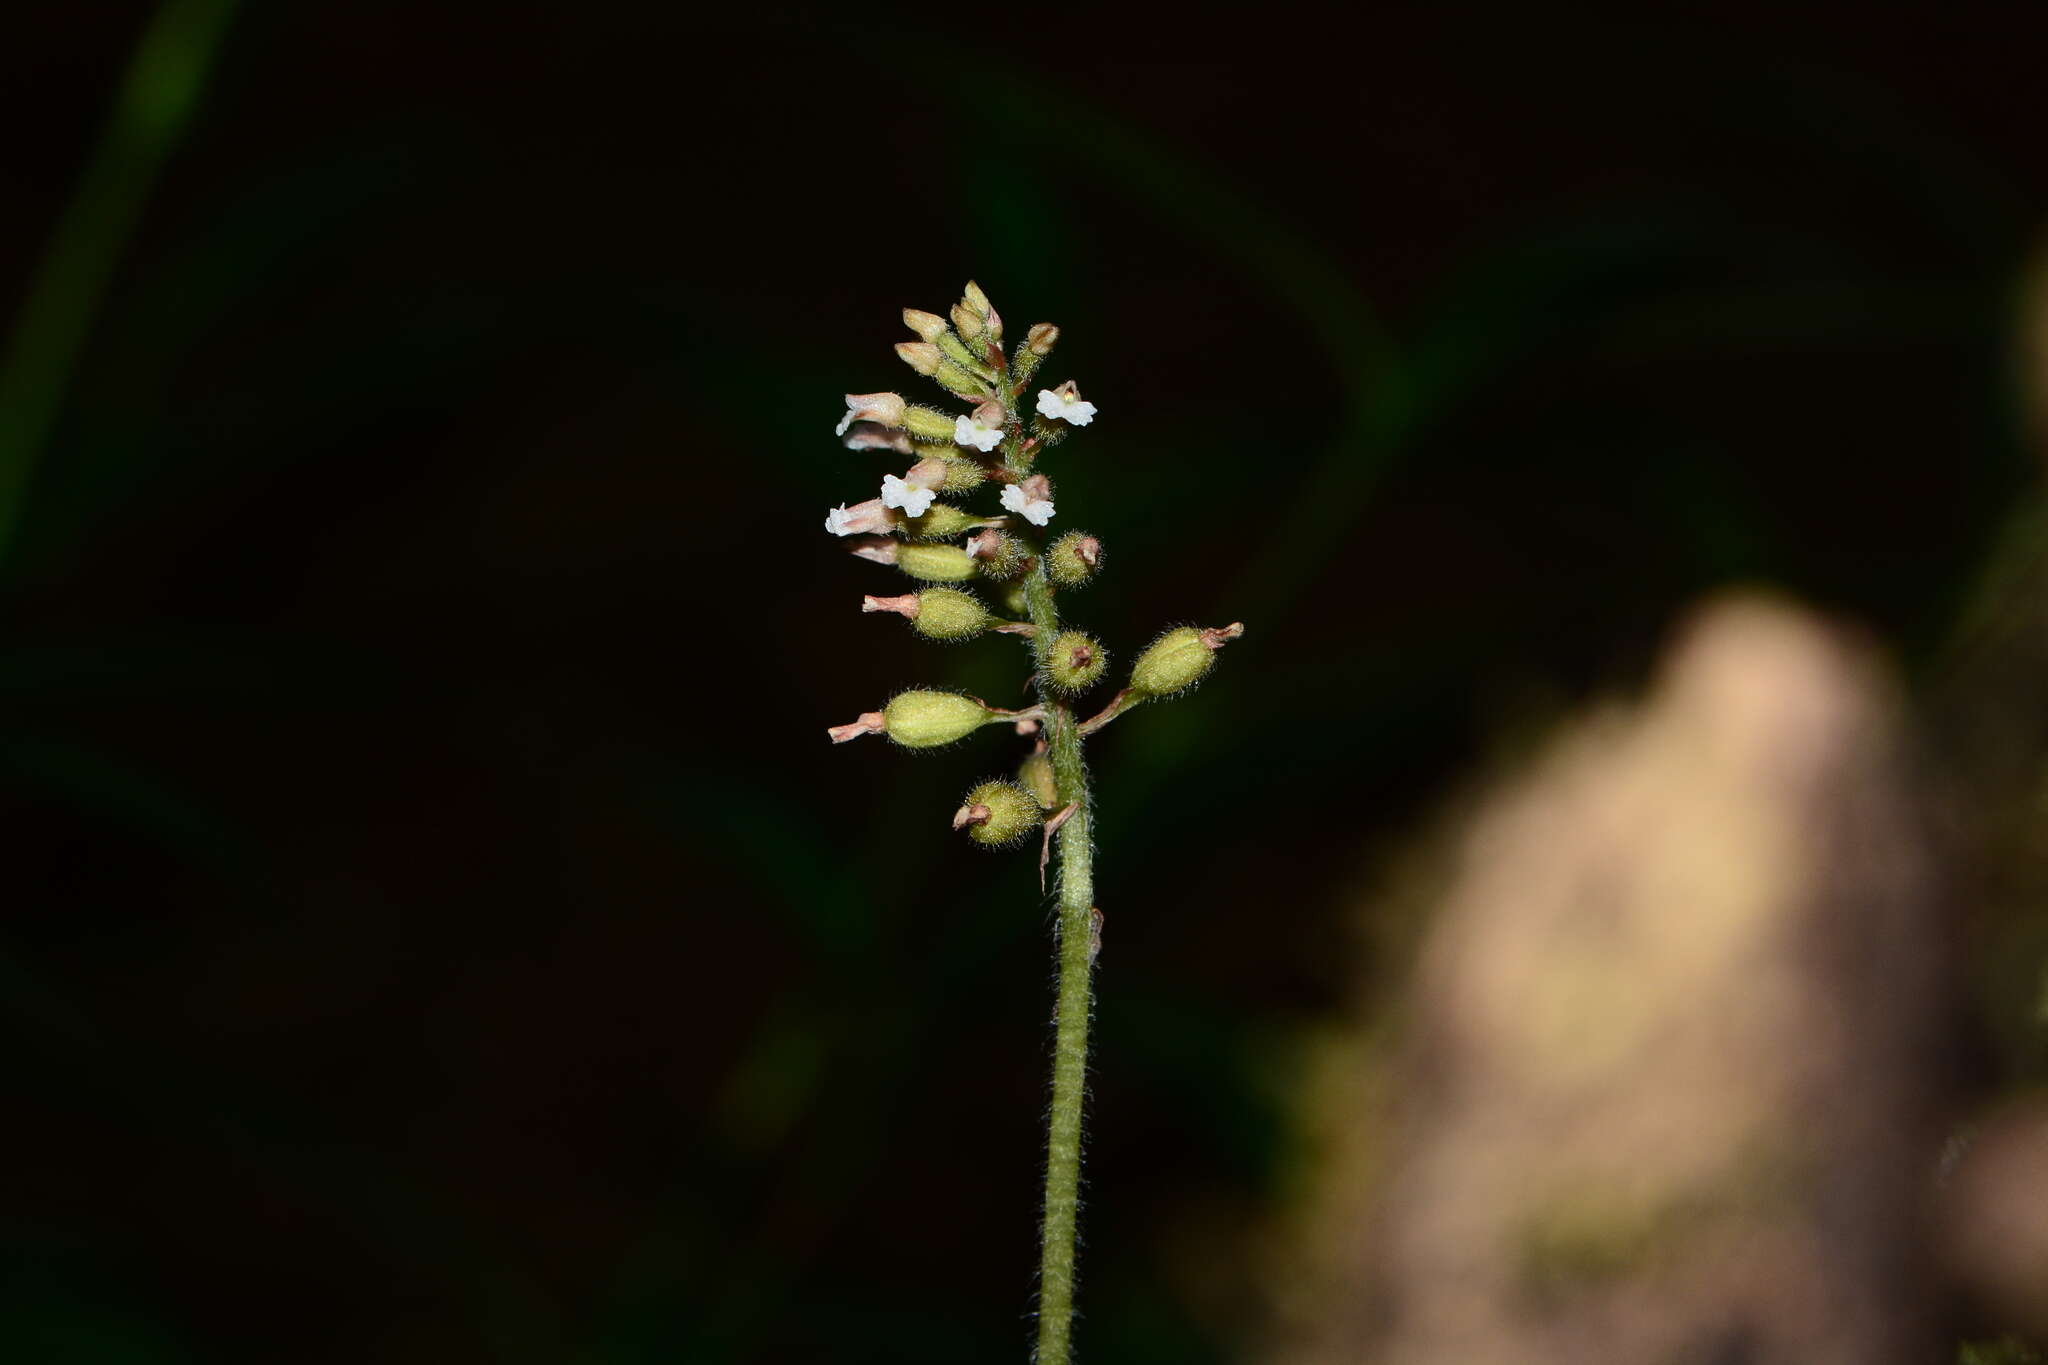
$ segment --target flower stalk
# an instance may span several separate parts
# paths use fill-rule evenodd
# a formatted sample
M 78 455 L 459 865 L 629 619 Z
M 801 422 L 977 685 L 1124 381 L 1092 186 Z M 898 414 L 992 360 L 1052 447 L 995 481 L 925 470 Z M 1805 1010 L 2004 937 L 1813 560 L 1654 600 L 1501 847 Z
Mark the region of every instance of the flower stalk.
M 1050 689 L 1043 652 L 1060 633 L 1059 618 L 1041 554 L 1026 579 L 1025 594 L 1039 652 L 1038 689 L 1046 713 L 1045 732 L 1057 803 L 1071 811 L 1057 834 L 1059 858 L 1057 929 L 1058 977 L 1052 1086 L 1041 1233 L 1040 1296 L 1036 1360 L 1042 1365 L 1069 1360 L 1074 1291 L 1082 1125 L 1092 1004 L 1093 819 L 1080 727 L 1069 704 Z
M 1039 1276 L 1037 1365 L 1067 1365 L 1071 1357 L 1082 1140 L 1094 966 L 1104 918 L 1094 899 L 1094 800 L 1083 752 L 1084 739 L 1133 705 L 1185 693 L 1209 670 L 1216 652 L 1243 627 L 1169 629 L 1140 656 L 1125 687 L 1092 719 L 1082 722 L 1077 699 L 1103 678 L 1110 656 L 1095 637 L 1062 624 L 1057 595 L 1090 584 L 1103 564 L 1101 540 L 1082 531 L 1051 537 L 1046 529 L 1058 512 L 1051 480 L 1033 465 L 1098 414 L 1071 380 L 1027 398 L 1033 376 L 1059 339 L 1058 328 L 1039 323 L 1006 355 L 1001 319 L 985 294 L 971 282 L 948 316 L 906 309 L 903 320 L 920 339 L 895 348 L 904 361 L 971 406 L 964 414 L 909 404 L 894 393 L 849 394 L 836 432 L 850 450 L 919 456 L 908 472 L 883 476 L 878 497 L 829 511 L 825 527 L 859 557 L 928 584 L 984 583 L 1020 622 L 995 616 L 966 588 L 933 587 L 895 596 L 864 595 L 862 611 L 904 616 L 925 637 L 950 643 L 993 632 L 1021 636 L 1031 649 L 1037 704 L 1007 711 L 951 691 L 911 690 L 829 733 L 836 744 L 876 733 L 905 748 L 944 748 L 1002 724 L 1033 745 L 1013 781 L 992 778 L 971 789 L 953 817 L 953 828 L 989 848 L 1039 842 L 1041 882 L 1050 840 L 1057 840 L 1059 861 L 1054 919 L 1058 980 Z M 935 500 L 938 491 L 969 493 L 986 485 L 996 490 L 1002 513 L 982 516 Z

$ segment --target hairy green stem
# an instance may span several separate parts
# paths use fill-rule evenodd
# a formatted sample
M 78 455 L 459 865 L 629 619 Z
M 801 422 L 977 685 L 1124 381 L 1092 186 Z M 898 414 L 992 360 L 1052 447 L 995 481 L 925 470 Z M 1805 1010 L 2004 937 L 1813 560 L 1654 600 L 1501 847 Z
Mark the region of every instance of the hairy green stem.
M 1025 583 L 1026 600 L 1036 631 L 1033 642 L 1039 666 L 1039 690 L 1046 711 L 1045 732 L 1058 803 L 1074 809 L 1058 833 L 1060 858 L 1057 933 L 1059 980 L 1042 1233 L 1036 1365 L 1067 1365 L 1070 1354 L 1083 1115 L 1093 957 L 1092 814 L 1079 725 L 1070 707 L 1046 685 L 1047 654 L 1059 632 L 1059 621 L 1041 551 Z

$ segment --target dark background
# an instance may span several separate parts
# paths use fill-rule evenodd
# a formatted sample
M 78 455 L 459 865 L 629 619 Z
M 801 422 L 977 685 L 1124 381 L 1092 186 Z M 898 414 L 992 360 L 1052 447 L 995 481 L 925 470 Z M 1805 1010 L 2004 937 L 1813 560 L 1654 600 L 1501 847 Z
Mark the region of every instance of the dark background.
M 1029 856 L 980 854 L 944 827 L 961 790 L 1012 761 L 994 735 L 935 756 L 826 745 L 822 731 L 921 681 L 1019 697 L 1022 661 L 1003 640 L 940 650 L 856 605 L 901 580 L 845 556 L 818 524 L 890 467 L 831 439 L 847 390 L 936 397 L 889 354 L 905 304 L 942 312 L 972 275 L 1011 321 L 1065 329 L 1047 379 L 1078 378 L 1101 419 L 1056 455 L 1061 521 L 1104 537 L 1108 572 L 1071 610 L 1124 656 L 1165 623 L 1248 624 L 1199 694 L 1119 724 L 1096 746 L 1105 931 L 1080 1341 L 1099 1361 L 1222 1361 L 1255 1341 L 1263 1250 L 1298 1174 L 1287 1111 L 1302 1052 L 1359 975 L 1351 924 L 1377 864 L 1477 769 L 1577 702 L 1638 680 L 1678 612 L 1717 585 L 1762 581 L 1867 626 L 1917 678 L 1938 658 L 2007 515 L 2034 486 L 2014 378 L 2014 313 L 2047 182 L 2039 9 L 1747 13 L 1564 26 L 1464 12 L 1162 22 L 959 10 L 686 20 L 667 7 L 245 6 L 228 28 L 206 96 L 125 248 L 24 494 L 0 593 L 0 989 L 8 1096 L 0 1224 L 0 1358 L 27 1361 L 871 1361 L 1021 1359 L 1028 1334 L 1051 955 Z M 80 2 L 10 18 L 0 304 L 25 296 L 150 10 Z

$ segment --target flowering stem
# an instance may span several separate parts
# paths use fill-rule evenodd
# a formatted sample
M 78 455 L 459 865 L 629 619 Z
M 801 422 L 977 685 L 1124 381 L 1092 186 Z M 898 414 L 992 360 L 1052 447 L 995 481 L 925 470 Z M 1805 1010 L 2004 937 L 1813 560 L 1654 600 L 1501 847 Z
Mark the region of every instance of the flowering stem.
M 1092 814 L 1079 725 L 1070 707 L 1046 686 L 1046 651 L 1061 629 L 1041 552 L 1035 559 L 1025 583 L 1025 597 L 1036 632 L 1033 642 L 1039 665 L 1038 684 L 1046 715 L 1046 737 L 1058 804 L 1074 808 L 1059 832 L 1060 871 L 1056 937 L 1059 975 L 1052 1093 L 1043 1213 L 1037 1365 L 1068 1365 L 1075 1277 L 1075 1253 L 1086 1062 L 1091 1009 Z
M 863 558 L 951 580 L 982 573 L 1009 585 L 1023 566 L 1024 621 L 999 621 L 958 591 L 929 589 L 896 597 L 864 596 L 862 611 L 900 613 L 931 638 L 959 638 L 990 628 L 1029 640 L 1038 705 L 1018 711 L 1000 711 L 973 697 L 922 690 L 900 693 L 884 709 L 827 730 L 834 743 L 880 732 L 907 748 L 934 748 L 980 725 L 1007 721 L 1038 740 L 1015 781 L 989 780 L 971 789 L 953 824 L 987 846 L 1012 842 L 1042 816 L 1038 863 L 1041 898 L 1054 838 L 1060 854 L 1054 930 L 1058 981 L 1039 1284 L 1036 1365 L 1070 1365 L 1075 1292 L 1077 1228 L 1092 975 L 1103 915 L 1093 904 L 1093 807 L 1082 749 L 1087 736 L 1142 702 L 1186 692 L 1210 669 L 1215 652 L 1244 628 L 1170 628 L 1134 661 L 1130 684 L 1083 722 L 1066 696 L 1098 681 L 1107 665 L 1100 643 L 1080 632 L 1062 632 L 1052 583 L 1083 584 L 1099 567 L 1101 542 L 1080 531 L 1059 537 L 1054 564 L 1039 533 L 1055 513 L 1050 480 L 1031 469 L 1039 457 L 1097 414 L 1073 380 L 1037 392 L 1032 417 L 1022 403 L 1032 377 L 1059 338 L 1057 325 L 1036 323 L 1009 354 L 1002 348 L 1002 321 L 982 288 L 970 281 L 949 316 L 905 308 L 902 319 L 920 341 L 897 343 L 898 357 L 973 407 L 964 416 L 909 403 L 896 393 L 849 394 L 837 432 L 851 449 L 883 448 L 922 456 L 906 476 L 885 475 L 880 499 L 828 512 L 824 527 L 835 535 L 907 530 L 950 538 L 969 526 L 977 529 L 964 548 L 901 545 L 882 534 L 860 534 L 852 549 Z M 1012 515 L 985 520 L 933 501 L 944 488 L 972 487 L 990 478 L 1002 485 L 998 501 Z M 1001 446 L 992 469 L 982 459 Z

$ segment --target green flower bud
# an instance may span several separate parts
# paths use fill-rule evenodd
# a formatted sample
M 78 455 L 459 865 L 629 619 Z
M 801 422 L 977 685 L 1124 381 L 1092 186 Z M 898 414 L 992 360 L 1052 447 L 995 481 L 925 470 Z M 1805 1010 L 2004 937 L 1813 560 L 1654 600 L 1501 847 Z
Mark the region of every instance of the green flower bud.
M 1042 810 L 1032 795 L 1016 783 L 992 779 L 979 785 L 969 792 L 953 819 L 954 829 L 965 828 L 972 839 L 987 846 L 997 847 L 1015 844 L 1042 822 Z
M 977 313 L 985 316 L 995 312 L 991 301 L 978 284 L 970 280 L 964 288 L 962 303 Z
M 938 541 L 949 540 L 981 525 L 985 518 L 975 516 L 949 504 L 933 503 L 923 515 L 905 520 L 904 529 L 908 538 L 917 541 Z
M 919 405 L 907 405 L 902 425 L 915 437 L 925 441 L 946 443 L 942 450 L 926 451 L 920 449 L 917 453 L 921 456 L 936 454 L 945 457 L 957 456 L 957 450 L 951 444 L 955 431 L 956 417 L 939 410 Z
M 1029 618 L 1029 605 L 1025 585 L 1021 582 L 1015 582 L 1001 589 L 999 600 L 1005 611 L 1015 618 Z
M 1047 551 L 1047 574 L 1054 582 L 1065 587 L 1078 587 L 1090 581 L 1099 570 L 1102 557 L 1102 545 L 1095 536 L 1080 531 L 1071 531 L 1059 537 Z
M 1133 667 L 1131 685 L 1134 691 L 1150 696 L 1164 696 L 1182 691 L 1198 682 L 1214 664 L 1214 653 L 1203 644 L 1198 630 L 1187 626 L 1166 632 L 1144 652 Z
M 1055 638 L 1046 655 L 1045 671 L 1048 680 L 1057 690 L 1068 693 L 1077 693 L 1091 686 L 1101 677 L 1107 666 L 1107 653 L 1099 642 L 1081 631 L 1064 631 Z
M 928 589 L 918 594 L 919 606 L 911 624 L 918 633 L 937 640 L 962 640 L 980 634 L 993 619 L 980 602 L 970 594 L 952 589 Z
M 975 575 L 979 562 L 958 546 L 912 542 L 902 545 L 896 550 L 895 565 L 911 577 L 926 581 L 941 582 L 957 582 L 969 580 Z
M 989 381 L 976 375 L 964 366 L 951 359 L 941 359 L 931 376 L 939 383 L 956 394 L 968 398 L 982 398 L 989 392 L 991 387 Z M 958 345 L 957 338 L 946 338 Z
M 1012 363 L 1012 374 L 1015 393 L 1022 396 L 1028 382 L 1051 351 L 1059 336 L 1059 329 L 1052 324 L 1040 323 L 1032 326 L 1027 333 L 1025 343 L 1019 347 Z
M 923 748 L 943 746 L 960 740 L 993 718 L 988 709 L 976 699 L 956 693 L 914 689 L 900 694 L 890 701 L 881 714 L 883 730 L 890 740 L 904 747 Z
M 1239 637 L 1243 632 L 1242 624 L 1234 623 L 1229 627 L 1202 629 L 1183 627 L 1167 631 L 1140 656 L 1133 668 L 1130 687 L 1133 693 L 1141 697 L 1165 697 L 1181 692 L 1199 682 L 1213 666 L 1215 653 L 1228 641 Z
M 946 474 L 940 490 L 949 493 L 957 493 L 969 491 L 981 485 L 987 478 L 987 474 L 981 465 L 970 459 L 952 457 L 946 459 Z
M 1025 789 L 1033 794 L 1042 808 L 1049 810 L 1057 806 L 1056 778 L 1048 755 L 1043 751 L 1033 753 L 1024 760 L 1018 771 L 1018 780 Z
M 1015 578 L 1024 568 L 1029 558 L 1028 549 L 1020 539 L 998 529 L 990 528 L 978 532 L 967 541 L 966 550 L 975 562 L 982 576 L 997 581 L 1005 581 Z
M 970 639 L 997 622 L 971 594 L 949 589 L 927 589 L 920 592 L 891 597 L 868 595 L 863 598 L 863 613 L 888 612 L 902 615 L 911 621 L 914 629 L 929 638 L 946 641 Z
M 942 352 L 966 370 L 979 370 L 982 363 L 960 336 L 948 332 L 940 335 L 936 343 Z M 957 327 L 958 310 L 955 314 Z

